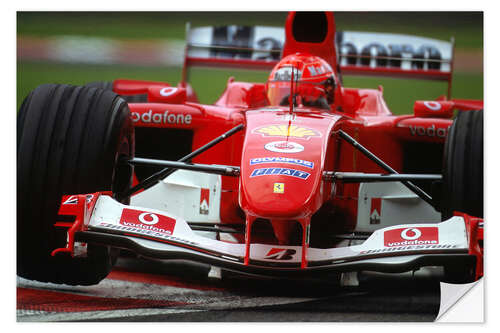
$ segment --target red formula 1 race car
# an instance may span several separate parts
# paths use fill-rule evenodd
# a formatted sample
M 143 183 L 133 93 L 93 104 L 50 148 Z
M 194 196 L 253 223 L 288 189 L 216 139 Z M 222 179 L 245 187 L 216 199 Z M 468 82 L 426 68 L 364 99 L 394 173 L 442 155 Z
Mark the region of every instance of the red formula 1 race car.
M 17 275 L 30 279 L 65 284 L 95 284 L 107 276 L 121 248 L 154 259 L 182 259 L 205 263 L 229 271 L 270 277 L 343 276 L 354 282 L 358 271 L 397 273 L 434 267 L 447 282 L 471 282 L 483 276 L 483 101 L 446 99 L 415 102 L 413 115 L 394 116 L 385 104 L 382 90 L 343 88 L 341 75 L 360 74 L 443 80 L 451 82 L 453 43 L 425 38 L 392 34 L 336 32 L 333 13 L 294 13 L 288 15 L 285 27 L 201 27 L 188 29 L 183 78 L 177 86 L 156 82 L 126 80 L 77 86 L 50 84 L 39 86 L 24 100 L 17 118 Z M 200 104 L 187 79 L 189 68 L 196 65 L 252 68 L 271 71 L 267 83 L 228 82 L 226 89 L 214 105 Z M 461 110 L 453 121 L 454 110 Z

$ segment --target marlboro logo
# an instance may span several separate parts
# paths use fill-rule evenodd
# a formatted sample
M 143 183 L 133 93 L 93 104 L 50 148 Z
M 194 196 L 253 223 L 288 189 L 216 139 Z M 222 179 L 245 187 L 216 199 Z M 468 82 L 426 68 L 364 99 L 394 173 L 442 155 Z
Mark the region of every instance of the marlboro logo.
M 371 200 L 370 219 L 370 224 L 380 224 L 381 218 L 381 206 L 382 202 L 381 198 L 372 198 Z
M 210 194 L 210 190 L 206 188 L 202 188 L 200 194 L 200 204 L 199 213 L 203 215 L 208 215 L 209 213 L 209 206 Z

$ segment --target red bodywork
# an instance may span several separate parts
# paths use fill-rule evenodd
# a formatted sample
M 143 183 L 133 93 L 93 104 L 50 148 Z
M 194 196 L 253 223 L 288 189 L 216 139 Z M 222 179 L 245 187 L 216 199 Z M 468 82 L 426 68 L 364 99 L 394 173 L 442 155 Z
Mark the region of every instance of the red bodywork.
M 335 192 L 331 183 L 322 179 L 323 171 L 345 171 L 383 173 L 382 169 L 336 135 L 337 130 L 342 129 L 399 172 L 404 172 L 404 150 L 408 142 L 428 143 L 443 145 L 449 127 L 452 123 L 453 110 L 459 107 L 466 109 L 479 107 L 480 101 L 452 101 L 445 100 L 416 102 L 414 115 L 394 116 L 389 110 L 383 98 L 383 90 L 346 88 L 339 86 L 331 110 L 309 109 L 296 110 L 291 118 L 287 108 L 268 107 L 264 84 L 239 82 L 229 79 L 226 90 L 214 105 L 204 105 L 196 103 L 197 99 L 189 85 L 183 82 L 176 88 L 164 83 L 123 80 L 117 80 L 114 84 L 115 92 L 125 95 L 143 93 L 148 94 L 148 103 L 129 104 L 136 127 L 155 127 L 167 129 L 188 129 L 193 132 L 192 151 L 240 123 L 245 123 L 245 131 L 235 135 L 192 161 L 198 163 L 241 166 L 241 179 L 223 176 L 220 215 L 221 223 L 247 223 L 248 230 L 255 219 L 269 220 L 273 227 L 276 240 L 281 244 L 291 244 L 295 220 L 305 228 L 311 221 L 311 217 L 323 207 L 330 207 L 330 213 L 337 217 L 334 222 L 338 231 L 352 231 L 356 224 L 357 212 L 357 200 L 359 184 L 337 184 Z M 328 30 L 322 43 L 297 42 L 292 33 L 295 13 L 290 13 L 286 23 L 286 38 L 282 57 L 297 52 L 304 52 L 323 57 L 337 73 L 336 51 L 334 42 L 335 26 L 333 14 L 327 13 Z M 315 163 L 312 169 L 301 166 L 278 163 L 251 165 L 250 160 L 264 157 L 291 157 Z M 282 167 L 309 173 L 306 179 L 281 174 L 251 177 L 255 169 Z M 304 128 L 316 133 L 312 136 L 298 137 L 291 133 L 262 134 L 255 130 L 273 125 L 278 128 Z M 290 141 L 303 147 L 303 151 L 290 154 L 270 151 L 265 148 L 266 144 L 280 141 Z M 283 193 L 277 193 L 273 191 L 274 184 L 283 184 Z
M 455 212 L 454 215 L 463 217 L 465 221 L 468 236 L 469 244 L 469 254 L 474 256 L 476 258 L 475 277 L 476 280 L 484 275 L 483 256 L 484 258 L 484 232 L 483 219 L 470 216 L 466 214 L 458 212 Z

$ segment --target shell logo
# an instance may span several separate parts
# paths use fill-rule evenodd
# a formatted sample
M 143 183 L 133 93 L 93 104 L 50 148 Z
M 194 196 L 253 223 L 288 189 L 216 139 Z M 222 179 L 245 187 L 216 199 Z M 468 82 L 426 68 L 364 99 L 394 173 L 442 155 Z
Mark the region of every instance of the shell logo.
M 280 125 L 270 125 L 261 127 L 254 129 L 253 133 L 260 134 L 265 137 L 289 137 L 305 139 L 307 140 L 311 137 L 319 137 L 322 135 L 317 131 L 310 128 L 293 125 L 288 125 L 282 124 Z

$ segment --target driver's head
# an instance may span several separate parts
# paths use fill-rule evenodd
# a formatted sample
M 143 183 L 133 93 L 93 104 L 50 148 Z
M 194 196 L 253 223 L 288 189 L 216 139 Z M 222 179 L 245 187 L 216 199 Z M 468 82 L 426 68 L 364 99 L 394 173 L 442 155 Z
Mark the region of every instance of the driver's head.
M 291 98 L 292 73 L 294 82 L 294 93 L 296 105 L 301 105 L 328 109 L 330 104 L 334 103 L 334 93 L 336 85 L 336 81 L 334 73 L 330 65 L 325 61 L 319 57 L 300 53 L 296 53 L 283 58 L 273 69 L 266 84 L 267 97 L 271 105 L 289 105 Z

